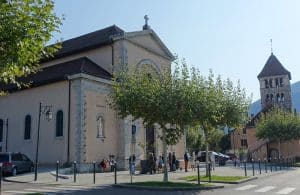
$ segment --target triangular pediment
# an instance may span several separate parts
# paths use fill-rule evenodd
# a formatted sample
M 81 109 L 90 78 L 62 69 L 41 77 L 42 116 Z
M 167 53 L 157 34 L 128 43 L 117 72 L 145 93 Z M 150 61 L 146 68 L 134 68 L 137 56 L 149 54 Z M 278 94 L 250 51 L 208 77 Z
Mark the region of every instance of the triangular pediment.
M 171 60 L 174 60 L 174 57 L 170 51 L 156 34 L 153 30 L 149 29 L 151 30 L 146 30 L 133 32 L 125 33 L 124 38 L 131 42 L 132 43 L 140 46 L 154 52 L 163 56 Z

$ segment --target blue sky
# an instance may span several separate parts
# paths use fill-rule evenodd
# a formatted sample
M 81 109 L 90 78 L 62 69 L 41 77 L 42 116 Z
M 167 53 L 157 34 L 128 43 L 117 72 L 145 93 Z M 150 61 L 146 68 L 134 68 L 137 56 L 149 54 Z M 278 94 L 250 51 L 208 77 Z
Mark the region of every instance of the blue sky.
M 149 1 L 135 0 L 117 0 L 113 1 L 103 0 L 55 0 L 55 12 L 59 15 L 65 15 L 60 34 L 55 34 L 53 39 L 61 39 L 65 40 L 115 24 L 126 31 L 132 31 L 141 30 L 144 23 L 143 15 L 147 14 L 150 18 L 149 23 L 152 29 L 156 32 L 171 51 L 186 59 L 189 64 L 198 68 L 203 74 L 207 74 L 210 68 L 217 74 L 221 74 L 223 78 L 229 78 L 234 81 L 240 80 L 242 87 L 246 88 L 248 94 L 253 93 L 253 101 L 260 97 L 257 76 L 263 67 L 270 54 L 270 39 L 273 38 L 273 52 L 281 62 L 292 74 L 292 83 L 300 81 L 300 73 L 299 69 L 300 61 L 299 57 L 300 33 L 300 1 L 294 0 L 208 0 L 191 0 L 187 1 L 177 0 L 153 0 Z

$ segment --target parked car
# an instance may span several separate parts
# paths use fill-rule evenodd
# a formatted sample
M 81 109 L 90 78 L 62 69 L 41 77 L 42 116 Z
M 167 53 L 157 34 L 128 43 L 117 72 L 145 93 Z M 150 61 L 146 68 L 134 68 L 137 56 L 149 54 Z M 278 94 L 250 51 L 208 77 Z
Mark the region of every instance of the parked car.
M 14 153 L 6 152 L 4 153 L 0 153 L 0 163 L 2 163 L 2 168 L 3 174 L 8 175 L 16 175 L 19 173 L 27 172 L 31 172 L 33 169 L 34 165 L 32 161 L 25 155 L 21 153 Z

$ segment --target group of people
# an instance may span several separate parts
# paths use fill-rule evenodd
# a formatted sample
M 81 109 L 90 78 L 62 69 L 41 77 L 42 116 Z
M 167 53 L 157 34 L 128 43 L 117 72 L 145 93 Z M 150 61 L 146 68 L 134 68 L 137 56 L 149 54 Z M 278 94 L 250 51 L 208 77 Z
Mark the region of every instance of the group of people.
M 101 172 L 105 172 L 109 171 L 106 169 L 110 167 L 110 171 L 113 172 L 115 168 L 115 161 L 116 160 L 112 159 L 107 160 L 109 159 L 104 159 L 99 163 L 98 167 L 99 166 Z
M 149 153 L 148 157 L 149 167 L 149 173 L 151 174 L 162 171 L 165 163 L 164 160 L 164 156 L 163 154 L 159 156 L 158 161 L 154 153 Z M 176 171 L 178 167 L 179 162 L 178 161 L 176 158 L 175 152 L 171 153 L 170 151 L 167 159 L 169 167 L 169 171 Z

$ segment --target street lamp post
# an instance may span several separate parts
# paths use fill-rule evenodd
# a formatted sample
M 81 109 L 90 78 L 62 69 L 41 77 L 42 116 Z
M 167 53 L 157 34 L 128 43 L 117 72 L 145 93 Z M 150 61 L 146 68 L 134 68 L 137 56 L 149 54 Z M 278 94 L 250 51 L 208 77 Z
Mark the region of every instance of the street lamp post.
M 47 120 L 50 121 L 52 118 L 52 112 L 51 110 L 52 106 L 42 106 L 42 104 L 40 101 L 39 108 L 39 113 L 38 122 L 37 139 L 36 149 L 35 166 L 35 174 L 34 181 L 37 181 L 38 162 L 39 145 L 39 141 L 40 127 L 40 122 L 41 114 L 44 114 L 45 115 Z

